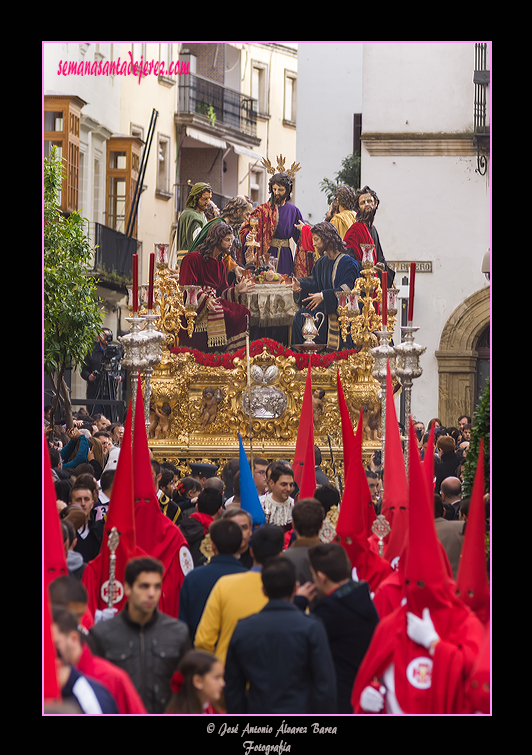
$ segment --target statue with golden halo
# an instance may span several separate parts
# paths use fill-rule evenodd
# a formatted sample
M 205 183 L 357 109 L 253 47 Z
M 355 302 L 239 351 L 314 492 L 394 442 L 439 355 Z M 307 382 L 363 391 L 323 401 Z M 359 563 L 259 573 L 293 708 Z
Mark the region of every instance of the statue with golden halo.
M 275 260 L 276 272 L 288 275 L 296 274 L 303 276 L 310 274 L 308 255 L 301 245 L 301 232 L 295 226 L 304 221 L 300 210 L 290 202 L 295 174 L 301 169 L 299 163 L 293 163 L 289 169 L 284 168 L 285 158 L 280 154 L 275 168 L 268 159 L 263 158 L 263 165 L 271 176 L 268 184 L 270 196 L 269 201 L 256 207 L 252 213 L 249 221 L 241 226 L 240 235 L 242 246 L 246 245 L 248 234 L 255 230 L 254 245 L 258 244 L 258 257 L 269 257 Z M 258 222 L 249 222 L 255 218 Z

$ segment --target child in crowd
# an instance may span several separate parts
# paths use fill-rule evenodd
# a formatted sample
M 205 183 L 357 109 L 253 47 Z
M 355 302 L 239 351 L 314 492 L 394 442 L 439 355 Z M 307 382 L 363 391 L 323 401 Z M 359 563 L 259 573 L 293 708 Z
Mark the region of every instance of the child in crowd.
M 179 668 L 172 677 L 172 697 L 166 712 L 170 714 L 210 714 L 223 713 L 219 705 L 225 684 L 223 664 L 213 654 L 202 651 L 191 650 L 184 657 Z

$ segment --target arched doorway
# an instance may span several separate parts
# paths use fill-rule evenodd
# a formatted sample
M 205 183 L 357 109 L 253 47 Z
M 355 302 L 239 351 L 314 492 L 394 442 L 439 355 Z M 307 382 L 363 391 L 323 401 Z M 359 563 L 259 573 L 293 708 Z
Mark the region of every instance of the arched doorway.
M 436 354 L 438 362 L 439 384 L 439 396 L 438 415 L 445 426 L 455 426 L 459 416 L 465 414 L 472 417 L 478 397 L 489 371 L 490 325 L 490 287 L 486 286 L 468 298 L 454 310 L 443 329 L 440 341 L 440 347 Z

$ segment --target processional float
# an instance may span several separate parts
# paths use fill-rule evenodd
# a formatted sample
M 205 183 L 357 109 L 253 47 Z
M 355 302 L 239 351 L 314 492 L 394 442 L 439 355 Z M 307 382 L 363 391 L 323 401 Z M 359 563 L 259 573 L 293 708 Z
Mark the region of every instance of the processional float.
M 384 425 L 386 397 L 386 370 L 389 362 L 395 391 L 404 390 L 408 417 L 413 380 L 422 373 L 418 358 L 426 349 L 413 341 L 418 328 L 412 325 L 414 269 L 411 274 L 408 326 L 402 328 L 403 341 L 395 347 L 392 342 L 397 313 L 397 288 L 387 286 L 386 272 L 382 272 L 382 285 L 373 261 L 374 245 L 363 245 L 362 271 L 351 292 L 338 292 L 338 322 L 344 342 L 349 333 L 356 348 L 325 354 L 325 345 L 315 343 L 318 323 L 307 317 L 303 345 L 288 348 L 268 337 L 249 343 L 249 327 L 246 348 L 233 353 L 212 354 L 178 346 L 181 330 L 193 334 L 198 306 L 198 286 L 180 286 L 178 272 L 169 267 L 169 243 L 157 243 L 150 257 L 150 278 L 148 284 L 138 283 L 138 262 L 134 256 L 133 284 L 130 288 L 130 332 L 120 338 L 124 351 L 123 364 L 136 380 L 140 373 L 143 384 L 145 421 L 151 450 L 156 460 L 174 463 L 182 477 L 191 473 L 191 463 L 212 462 L 222 469 L 229 459 L 239 457 L 238 433 L 253 455 L 269 460 L 293 459 L 304 393 L 308 365 L 311 358 L 315 442 L 322 452 L 322 466 L 332 484 L 340 485 L 343 478 L 343 456 L 340 414 L 337 393 L 337 373 L 341 380 L 353 427 L 363 418 L 363 455 L 366 463 L 377 449 L 384 455 Z M 406 444 L 404 463 L 408 464 L 408 448 Z

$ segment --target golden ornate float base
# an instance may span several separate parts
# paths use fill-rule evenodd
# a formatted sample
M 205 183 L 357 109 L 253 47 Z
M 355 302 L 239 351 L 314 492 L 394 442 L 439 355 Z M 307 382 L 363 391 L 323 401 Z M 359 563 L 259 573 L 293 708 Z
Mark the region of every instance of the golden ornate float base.
M 183 475 L 190 474 L 190 462 L 213 462 L 222 468 L 229 459 L 238 457 L 238 432 L 248 454 L 269 460 L 293 459 L 302 406 L 309 356 L 295 353 L 268 338 L 251 343 L 249 370 L 245 352 L 234 355 L 209 355 L 185 349 L 164 350 L 162 359 L 151 376 L 152 406 L 149 444 L 155 459 L 174 463 Z M 343 457 L 341 425 L 337 393 L 337 372 L 339 372 L 348 408 L 355 430 L 363 407 L 364 437 L 363 444 L 364 462 L 369 461 L 373 452 L 381 448 L 380 384 L 371 375 L 373 359 L 367 352 L 345 351 L 334 354 L 313 355 L 311 368 L 313 396 L 315 442 L 322 452 L 322 467 L 331 481 L 335 482 L 334 468 L 343 482 Z

